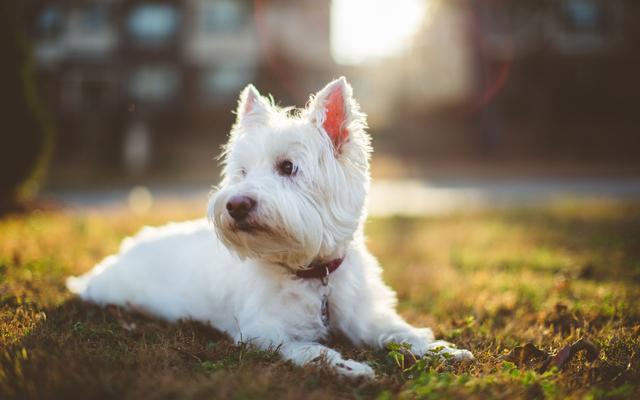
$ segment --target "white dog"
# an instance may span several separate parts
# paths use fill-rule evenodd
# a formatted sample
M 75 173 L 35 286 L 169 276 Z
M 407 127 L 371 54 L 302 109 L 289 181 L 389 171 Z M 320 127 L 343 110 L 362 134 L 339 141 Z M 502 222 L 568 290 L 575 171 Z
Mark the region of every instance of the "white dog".
M 68 279 L 68 288 L 85 299 L 100 304 L 114 304 L 142 309 L 169 320 L 193 319 L 205 322 L 230 335 L 236 342 L 249 341 L 263 349 L 276 348 L 283 357 L 300 366 L 322 360 L 341 373 L 350 376 L 374 376 L 372 368 L 365 363 L 345 359 L 336 351 L 321 344 L 331 331 L 340 332 L 356 344 L 379 348 L 390 342 L 410 344 L 414 354 L 421 356 L 429 352 L 446 353 L 457 359 L 473 359 L 472 353 L 442 341 L 435 341 L 430 329 L 412 327 L 396 313 L 396 294 L 381 280 L 381 268 L 364 244 L 363 225 L 366 215 L 364 206 L 370 182 L 369 172 L 370 140 L 367 133 L 365 116 L 352 96 L 352 89 L 343 77 L 330 83 L 315 96 L 303 110 L 277 108 L 250 84 L 241 94 L 235 123 L 224 151 L 224 174 L 220 188 L 212 194 L 209 203 L 209 219 L 215 230 L 205 220 L 171 224 L 158 228 L 147 227 L 135 236 L 124 240 L 119 253 L 108 257 L 82 277 Z

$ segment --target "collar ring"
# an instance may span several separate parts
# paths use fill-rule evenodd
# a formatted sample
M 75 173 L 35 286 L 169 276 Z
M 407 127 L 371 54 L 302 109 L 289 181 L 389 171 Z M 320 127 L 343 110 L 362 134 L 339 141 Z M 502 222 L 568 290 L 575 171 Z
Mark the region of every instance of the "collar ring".
M 328 267 L 326 265 L 324 274 L 321 278 L 321 282 L 323 286 L 327 286 L 330 272 Z

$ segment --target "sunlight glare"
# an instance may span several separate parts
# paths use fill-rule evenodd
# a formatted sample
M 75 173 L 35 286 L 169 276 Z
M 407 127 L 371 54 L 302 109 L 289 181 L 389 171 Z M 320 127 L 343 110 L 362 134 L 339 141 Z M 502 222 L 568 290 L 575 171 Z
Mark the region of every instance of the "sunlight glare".
M 402 53 L 408 46 L 412 37 L 420 27 L 421 23 L 427 12 L 426 0 L 333 0 L 331 8 L 331 44 L 333 57 L 336 62 L 342 64 L 359 64 L 371 59 L 396 56 Z

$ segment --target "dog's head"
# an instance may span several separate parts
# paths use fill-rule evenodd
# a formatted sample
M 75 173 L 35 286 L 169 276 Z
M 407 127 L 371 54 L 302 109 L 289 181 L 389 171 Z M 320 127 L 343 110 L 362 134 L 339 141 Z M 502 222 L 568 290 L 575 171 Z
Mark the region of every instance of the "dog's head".
M 209 215 L 221 240 L 241 257 L 261 259 L 286 265 L 291 268 L 303 268 L 316 259 L 326 260 L 343 255 L 365 217 L 364 204 L 369 185 L 370 138 L 365 131 L 366 121 L 352 95 L 352 89 L 343 77 L 332 82 L 311 98 L 306 108 L 299 110 L 291 108 L 282 109 L 275 106 L 251 85 L 244 89 L 240 96 L 236 122 L 222 156 L 224 160 L 223 180 L 218 191 L 213 193 L 209 202 Z

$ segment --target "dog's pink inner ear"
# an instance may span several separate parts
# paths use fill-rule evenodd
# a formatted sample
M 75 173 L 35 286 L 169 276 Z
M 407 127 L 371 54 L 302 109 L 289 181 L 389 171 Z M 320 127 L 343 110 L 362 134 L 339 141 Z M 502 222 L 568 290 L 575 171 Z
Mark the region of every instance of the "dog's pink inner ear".
M 325 108 L 325 117 L 323 125 L 324 129 L 331 139 L 336 150 L 339 151 L 342 144 L 347 140 L 349 132 L 345 125 L 346 125 L 347 112 L 345 106 L 344 94 L 341 87 L 337 87 L 327 96 Z
M 255 92 L 253 90 L 249 90 L 244 104 L 244 111 L 243 109 L 244 114 L 248 114 L 252 112 L 255 106 L 257 99 Z

